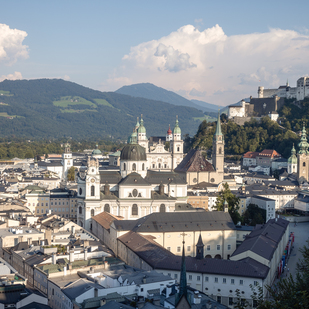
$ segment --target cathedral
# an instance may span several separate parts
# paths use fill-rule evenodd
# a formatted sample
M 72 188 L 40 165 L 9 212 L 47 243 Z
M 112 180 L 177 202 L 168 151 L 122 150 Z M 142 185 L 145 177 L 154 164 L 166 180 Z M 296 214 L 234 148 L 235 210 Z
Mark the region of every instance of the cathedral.
M 120 160 L 120 170 L 112 169 L 100 170 L 98 158 L 94 155 L 88 157 L 87 170 L 79 172 L 77 181 L 78 187 L 77 194 L 78 202 L 77 223 L 88 230 L 92 230 L 92 217 L 104 211 L 116 216 L 120 216 L 126 219 L 137 219 L 155 212 L 171 212 L 188 208 L 187 199 L 187 180 L 183 173 L 177 173 L 176 167 L 183 162 L 183 141 L 181 137 L 181 131 L 177 118 L 173 132 L 169 127 L 165 140 L 169 142 L 169 149 L 165 149 L 164 138 L 151 141 L 147 139 L 143 118 L 137 123 L 132 133 L 128 139 L 128 144 L 121 149 Z M 208 178 L 219 180 L 223 179 L 224 147 L 224 140 L 221 130 L 220 119 L 218 115 L 218 123 L 213 142 L 213 163 L 208 171 Z

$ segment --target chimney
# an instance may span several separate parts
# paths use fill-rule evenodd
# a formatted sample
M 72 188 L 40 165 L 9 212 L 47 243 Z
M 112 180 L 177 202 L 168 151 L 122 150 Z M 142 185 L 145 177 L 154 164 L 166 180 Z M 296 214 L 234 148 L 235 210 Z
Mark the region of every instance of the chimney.
M 72 226 L 71 228 L 71 232 L 74 236 L 75 232 L 75 226 Z
M 44 246 L 45 245 L 45 241 L 43 240 L 39 241 L 41 242 L 41 246 Z
M 84 260 L 87 261 L 88 259 L 88 249 L 86 246 L 84 249 Z
M 104 195 L 110 195 L 110 187 L 108 183 L 106 183 L 104 187 Z
M 68 275 L 67 274 L 67 267 L 65 265 L 63 269 L 64 273 L 64 276 Z
M 85 246 L 83 247 L 88 247 L 89 245 L 89 240 L 84 240 L 83 245 Z
M 105 268 L 104 266 L 105 270 L 109 270 L 109 266 L 108 261 L 105 261 L 104 264 Z
M 74 262 L 74 249 L 73 249 L 69 251 L 69 262 L 72 263 Z
M 52 255 L 52 264 L 56 264 L 56 255 L 54 252 Z
M 146 284 L 147 280 L 146 281 L 146 276 L 144 276 L 143 279 L 143 284 Z
M 68 265 L 68 270 L 72 270 L 72 264 L 70 262 Z
M 172 291 L 172 286 L 171 285 L 167 285 L 166 288 L 166 297 L 167 299 L 170 295 Z
M 164 290 L 165 287 L 164 284 L 160 284 L 160 295 L 161 295 L 163 290 Z
M 28 238 L 27 241 L 28 239 L 28 244 L 29 246 L 32 245 L 32 238 Z
M 159 195 L 164 195 L 164 185 L 161 183 L 159 186 Z

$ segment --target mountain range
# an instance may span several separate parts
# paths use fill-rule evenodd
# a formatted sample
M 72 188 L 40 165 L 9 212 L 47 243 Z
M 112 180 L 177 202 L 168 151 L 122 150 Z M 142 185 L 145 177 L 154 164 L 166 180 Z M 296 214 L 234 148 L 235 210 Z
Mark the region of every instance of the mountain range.
M 5 80 L 0 83 L 0 137 L 12 137 L 43 138 L 50 139 L 54 138 L 95 139 L 111 138 L 125 140 L 131 133 L 136 122 L 136 118 L 142 114 L 147 132 L 147 136 L 164 136 L 170 124 L 173 129 L 177 114 L 183 134 L 194 135 L 200 123 L 205 117 L 204 113 L 192 102 L 181 97 L 181 102 L 189 101 L 191 105 L 179 104 L 175 105 L 168 102 L 162 97 L 156 96 L 152 99 L 122 94 L 118 92 L 102 92 L 85 87 L 72 82 L 56 79 L 39 79 L 35 80 Z M 172 98 L 179 95 L 170 92 L 168 97 Z

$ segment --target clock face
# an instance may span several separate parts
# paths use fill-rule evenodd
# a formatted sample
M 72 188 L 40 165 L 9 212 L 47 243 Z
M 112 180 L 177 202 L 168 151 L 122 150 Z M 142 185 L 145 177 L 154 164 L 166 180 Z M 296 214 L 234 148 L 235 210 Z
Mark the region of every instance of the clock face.
M 95 181 L 95 179 L 91 179 L 91 182 L 94 183 Z

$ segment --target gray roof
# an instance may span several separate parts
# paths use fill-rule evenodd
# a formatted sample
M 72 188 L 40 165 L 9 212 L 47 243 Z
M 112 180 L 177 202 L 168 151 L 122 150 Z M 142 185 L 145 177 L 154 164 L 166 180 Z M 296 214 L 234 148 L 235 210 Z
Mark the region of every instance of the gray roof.
M 98 309 L 131 309 L 134 308 L 128 305 L 125 305 L 125 304 L 114 301 L 109 301 L 111 302 L 107 302 L 104 306 L 99 307 Z
M 289 221 L 279 218 L 269 220 L 266 224 L 262 225 L 256 225 L 255 229 L 251 232 L 241 244 L 234 252 L 231 257 L 234 257 L 238 255 L 247 251 L 250 251 L 270 261 L 289 224 Z
M 110 184 L 118 184 L 121 179 L 122 179 L 121 175 L 119 171 L 100 171 L 100 180 L 101 184 L 109 183 Z
M 103 288 L 101 285 L 97 284 L 85 279 L 80 279 L 65 287 L 62 290 L 62 291 L 66 296 L 72 300 L 75 300 L 75 298 L 81 295 L 87 291 L 92 288 L 103 289 Z
M 114 224 L 117 230 L 131 230 L 135 232 L 177 232 L 209 230 L 234 230 L 235 226 L 229 214 L 230 213 L 216 211 L 212 212 L 191 212 L 187 211 L 185 212 L 154 213 L 151 214 L 136 220 L 124 220 L 114 221 Z
M 177 173 L 173 172 L 158 171 L 154 171 L 148 170 L 147 173 L 145 180 L 151 184 L 158 184 L 162 183 L 163 185 L 172 184 L 186 184 L 186 182 L 182 177 L 182 176 Z
M 150 184 L 139 174 L 135 172 L 132 172 L 124 178 L 119 182 L 119 185 L 124 186 L 133 186 L 131 185 L 138 186 L 149 186 Z

